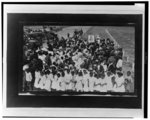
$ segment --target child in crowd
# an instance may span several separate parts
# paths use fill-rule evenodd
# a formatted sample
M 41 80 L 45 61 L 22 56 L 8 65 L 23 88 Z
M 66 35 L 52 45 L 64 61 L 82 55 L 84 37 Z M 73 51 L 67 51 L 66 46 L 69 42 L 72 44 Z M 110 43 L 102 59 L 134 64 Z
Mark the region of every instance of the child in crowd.
M 71 76 L 70 71 L 68 68 L 65 72 L 65 78 L 66 90 L 69 90 L 70 89 L 69 86 L 71 80 Z
M 82 82 L 83 78 L 83 75 L 81 71 L 80 71 L 76 77 L 76 80 L 77 82 L 75 87 L 77 92 L 82 92 L 83 90 Z
M 44 89 L 45 84 L 46 80 L 46 77 L 43 71 L 42 71 L 41 75 L 41 79 L 39 83 L 39 87 L 40 89 Z
M 60 82 L 61 84 L 61 79 L 60 75 L 61 77 L 60 73 L 57 73 L 56 82 L 56 86 L 55 86 L 57 91 L 60 91 L 61 89 Z
M 35 88 L 39 88 L 40 86 L 39 87 L 39 82 L 41 78 L 41 74 L 40 71 L 36 70 L 35 73 L 35 79 L 34 86 Z
M 101 74 L 101 87 L 100 91 L 103 92 L 107 92 L 107 83 L 105 79 L 105 74 Z
M 60 78 L 59 77 L 60 81 L 60 89 L 61 91 L 65 91 L 66 89 L 65 76 L 65 74 L 66 73 L 62 72 Z
M 25 73 L 26 77 L 26 81 L 27 85 L 29 91 L 32 90 L 31 86 L 32 76 L 29 68 L 27 69 L 26 69 Z
M 95 80 L 93 75 L 93 71 L 90 72 L 89 81 L 89 91 L 92 92 L 94 91 L 94 81 L 95 83 L 94 79 Z
M 83 74 L 84 72 L 83 77 L 84 75 L 83 80 L 83 90 L 84 92 L 88 92 L 89 90 L 89 85 L 88 87 L 89 81 L 89 76 L 87 70 L 85 70 L 84 69 Z
M 112 90 L 113 85 L 112 80 L 112 73 L 108 71 L 106 75 L 106 79 L 105 77 L 107 85 L 107 92 L 111 92 Z
M 117 92 L 125 92 L 125 87 L 124 83 L 125 83 L 123 75 L 123 73 L 119 72 L 118 71 L 115 79 L 116 84 L 114 88 L 114 91 Z
M 56 91 L 57 89 L 57 74 L 55 74 L 53 75 L 52 84 L 52 88 L 51 86 L 52 90 L 52 91 Z
M 125 88 L 126 92 L 133 92 L 134 91 L 133 80 L 131 74 L 131 72 L 129 71 L 127 71 L 127 75 L 125 79 Z

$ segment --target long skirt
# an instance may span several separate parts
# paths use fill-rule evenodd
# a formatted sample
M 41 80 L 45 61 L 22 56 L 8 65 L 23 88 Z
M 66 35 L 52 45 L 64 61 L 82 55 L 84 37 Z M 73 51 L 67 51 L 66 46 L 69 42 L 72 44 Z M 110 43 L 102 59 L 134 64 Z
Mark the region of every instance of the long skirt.
M 51 83 L 51 81 L 47 79 L 45 82 L 44 89 L 48 91 L 51 91 L 50 85 Z
M 79 80 L 76 84 L 75 88 L 78 93 L 79 91 L 82 92 L 83 90 L 82 82 L 80 81 Z

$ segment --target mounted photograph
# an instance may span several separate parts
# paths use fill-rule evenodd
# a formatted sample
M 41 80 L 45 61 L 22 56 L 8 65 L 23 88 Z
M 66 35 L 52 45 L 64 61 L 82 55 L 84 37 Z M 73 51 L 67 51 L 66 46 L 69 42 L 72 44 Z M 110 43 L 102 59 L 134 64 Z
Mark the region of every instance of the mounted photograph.
M 21 90 L 19 95 L 25 95 L 25 93 L 32 95 L 40 93 L 40 95 L 51 95 L 51 93 L 64 93 L 73 94 L 78 93 L 82 94 L 86 93 L 87 97 L 89 93 L 100 95 L 104 93 L 103 95 L 114 93 L 130 93 L 134 93 L 134 83 L 135 45 L 135 26 L 63 26 L 41 25 L 23 25 L 23 64 L 22 68 L 23 70 L 23 74 Z
M 147 80 L 146 75 L 147 57 L 148 53 L 146 47 L 148 39 L 148 32 L 146 28 L 146 7 L 147 3 L 125 2 L 115 4 L 118 2 L 99 2 L 95 2 L 88 4 L 82 2 L 78 3 L 75 2 L 71 3 L 60 2 L 56 3 L 50 2 L 47 3 L 43 2 L 36 3 L 13 3 L 3 4 L 4 14 L 2 19 L 4 24 L 2 29 L 3 35 L 3 75 L 3 107 L 4 112 L 3 116 L 10 117 L 49 117 L 90 118 L 130 118 L 146 116 L 145 111 L 146 107 Z

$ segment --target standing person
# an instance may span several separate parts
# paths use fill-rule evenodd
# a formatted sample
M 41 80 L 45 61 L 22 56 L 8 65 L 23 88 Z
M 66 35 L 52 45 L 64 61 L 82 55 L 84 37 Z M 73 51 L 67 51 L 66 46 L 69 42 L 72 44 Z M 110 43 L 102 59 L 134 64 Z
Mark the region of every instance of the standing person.
M 89 81 L 89 91 L 92 92 L 94 91 L 94 81 L 93 77 L 94 79 L 93 75 L 93 71 L 90 72 Z
M 83 78 L 83 75 L 81 71 L 80 71 L 77 77 L 76 76 L 76 80 L 77 82 L 75 87 L 77 92 L 82 92 L 83 90 L 82 82 Z
M 41 75 L 41 79 L 39 83 L 39 85 L 40 89 L 44 89 L 45 84 L 46 80 L 46 77 L 43 71 L 42 71 Z
M 34 86 L 35 88 L 39 88 L 39 82 L 41 78 L 41 76 L 40 71 L 36 70 L 35 73 L 35 79 Z
M 66 89 L 65 76 L 65 74 L 66 73 L 62 72 L 60 78 L 59 77 L 60 81 L 60 89 L 61 91 L 65 91 Z
M 45 76 L 46 76 L 45 87 L 44 85 L 45 90 L 50 91 L 51 91 L 51 87 L 50 89 L 51 83 L 50 76 L 50 72 L 48 71 Z
M 27 90 L 26 86 L 27 86 L 26 76 L 26 72 L 28 71 L 25 71 L 29 68 L 28 64 L 27 64 L 23 66 L 23 80 L 22 87 L 22 91 L 26 91 Z
M 115 92 L 116 84 L 115 78 L 116 79 L 115 75 L 114 74 L 111 80 L 112 82 L 112 91 Z
M 74 71 L 71 71 L 71 80 L 69 84 L 69 89 L 70 91 L 74 91 L 75 89 L 75 75 Z
M 60 73 L 57 73 L 56 84 L 56 90 L 59 91 L 61 90 L 61 86 L 60 85 L 61 81 L 60 77 Z
M 99 74 L 98 76 L 97 74 L 97 78 L 95 82 L 95 86 L 94 90 L 100 92 L 101 92 L 101 81 L 102 81 Z
M 54 80 L 54 77 L 52 72 L 51 70 L 49 76 L 48 74 L 48 79 L 50 79 L 50 89 L 52 92 L 52 84 Z
M 115 78 L 116 84 L 115 92 L 125 92 L 125 83 L 124 85 L 125 81 L 123 75 L 123 73 L 119 72 L 117 72 L 116 79 Z
M 93 76 L 93 78 L 92 78 L 94 83 L 92 84 L 94 84 L 93 87 L 93 91 L 97 91 L 97 89 L 98 77 L 98 76 L 96 72 Z
M 32 90 L 31 84 L 32 80 L 32 76 L 30 70 L 30 68 L 28 68 L 25 72 L 27 85 L 27 88 L 29 91 Z
M 52 88 L 51 86 L 52 90 L 52 91 L 56 91 L 57 87 L 56 89 L 57 85 L 57 74 L 54 74 L 52 84 Z
M 83 90 L 84 92 L 88 92 L 89 91 L 88 84 L 89 80 L 89 76 L 87 70 L 84 70 L 83 81 Z
M 111 92 L 113 87 L 112 78 L 112 73 L 108 71 L 106 74 L 106 77 L 105 77 L 107 85 L 107 92 Z
M 129 71 L 127 71 L 127 75 L 125 79 L 125 88 L 126 92 L 134 92 L 134 86 L 133 79 L 131 75 L 131 72 Z
M 66 90 L 70 90 L 69 85 L 71 80 L 71 76 L 70 71 L 68 68 L 65 72 L 65 80 L 66 86 Z
M 105 60 L 100 64 L 103 66 L 104 70 L 105 73 L 107 70 L 106 60 Z
M 107 92 L 107 83 L 105 78 L 105 74 L 102 74 L 101 77 L 101 92 Z

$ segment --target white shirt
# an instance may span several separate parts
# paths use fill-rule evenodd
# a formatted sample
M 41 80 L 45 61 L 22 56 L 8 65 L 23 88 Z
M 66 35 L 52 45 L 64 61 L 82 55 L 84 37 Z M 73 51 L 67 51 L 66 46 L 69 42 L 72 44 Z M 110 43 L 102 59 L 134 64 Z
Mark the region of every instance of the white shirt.
M 118 87 L 120 87 L 124 82 L 124 77 L 122 76 L 123 77 L 119 77 L 117 76 L 115 81 L 116 81 Z
M 103 66 L 105 72 L 106 70 L 107 72 L 107 64 L 106 66 L 103 62 L 101 65 Z
M 104 79 L 106 79 L 107 86 L 107 90 L 112 90 L 113 85 L 111 80 L 112 76 L 108 76 Z
M 25 72 L 26 76 L 26 81 L 31 82 L 32 78 L 31 72 L 27 73 L 28 72 Z
M 118 68 L 122 67 L 123 62 L 122 59 L 119 59 L 116 66 Z

